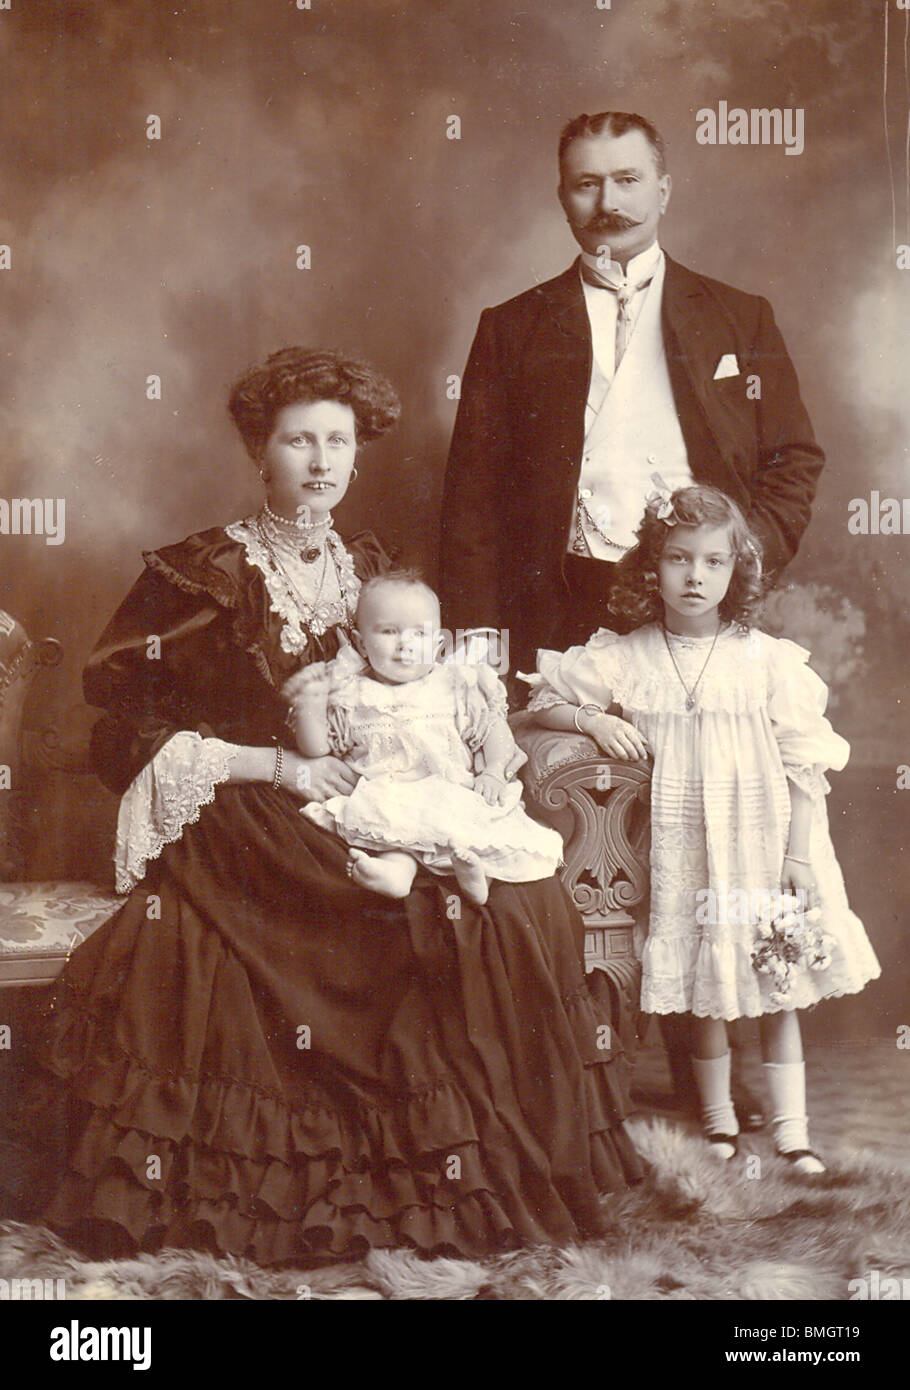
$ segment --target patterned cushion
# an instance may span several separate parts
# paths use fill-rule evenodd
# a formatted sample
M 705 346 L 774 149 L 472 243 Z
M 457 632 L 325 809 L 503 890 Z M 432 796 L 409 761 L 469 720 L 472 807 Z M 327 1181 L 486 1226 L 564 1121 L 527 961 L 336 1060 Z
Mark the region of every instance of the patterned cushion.
M 59 973 L 70 951 L 112 916 L 125 899 L 103 891 L 92 883 L 72 881 L 0 883 L 0 985 L 43 982 L 54 979 Z

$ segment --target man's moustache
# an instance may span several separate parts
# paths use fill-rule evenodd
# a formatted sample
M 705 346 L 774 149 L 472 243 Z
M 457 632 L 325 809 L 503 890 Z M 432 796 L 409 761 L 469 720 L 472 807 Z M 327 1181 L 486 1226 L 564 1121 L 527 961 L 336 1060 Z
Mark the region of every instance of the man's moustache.
M 590 220 L 586 225 L 586 230 L 597 232 L 623 231 L 641 224 L 637 221 L 621 215 L 601 215 Z

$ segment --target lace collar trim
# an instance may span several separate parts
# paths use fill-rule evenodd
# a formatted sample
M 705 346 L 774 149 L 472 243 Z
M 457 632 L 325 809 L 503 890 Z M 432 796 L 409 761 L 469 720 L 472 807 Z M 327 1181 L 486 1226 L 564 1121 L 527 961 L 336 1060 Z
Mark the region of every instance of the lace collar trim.
M 311 636 L 321 636 L 330 626 L 352 627 L 361 582 L 355 572 L 353 560 L 334 529 L 327 533 L 326 544 L 336 568 L 341 595 L 340 599 L 318 603 L 308 613 L 302 610 L 285 575 L 275 564 L 259 532 L 257 517 L 254 515 L 226 526 L 225 531 L 230 538 L 243 546 L 248 561 L 262 574 L 270 602 L 270 609 L 282 619 L 281 649 L 290 655 L 300 655 L 308 648 Z
M 342 701 L 350 698 L 367 707 L 380 710 L 404 708 L 416 704 L 421 705 L 434 694 L 437 686 L 448 690 L 450 681 L 447 675 L 447 668 L 436 664 L 418 680 L 401 683 L 388 684 L 375 678 L 366 667 L 358 672 L 351 672 L 332 692 L 333 696 Z

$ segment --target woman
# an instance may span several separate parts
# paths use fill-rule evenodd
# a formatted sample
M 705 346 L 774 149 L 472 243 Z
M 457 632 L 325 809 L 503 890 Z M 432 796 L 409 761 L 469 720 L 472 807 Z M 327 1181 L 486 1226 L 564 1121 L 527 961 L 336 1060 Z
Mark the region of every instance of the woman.
M 533 885 L 495 885 L 485 908 L 455 902 L 452 882 L 421 874 L 403 903 L 369 893 L 351 881 L 346 846 L 300 813 L 303 802 L 349 791 L 356 777 L 333 756 L 308 760 L 295 753 L 280 689 L 303 664 L 332 657 L 351 624 L 360 581 L 383 568 L 384 554 L 369 535 L 340 540 L 331 516 L 357 474 L 358 449 L 393 425 L 400 407 L 390 386 L 370 369 L 332 353 L 287 348 L 248 372 L 231 392 L 230 411 L 263 480 L 267 502 L 257 515 L 145 555 L 146 569 L 104 632 L 84 674 L 87 699 L 105 711 L 92 737 L 96 769 L 122 797 L 116 856 L 119 884 L 131 894 L 120 912 L 75 953 L 61 979 L 42 1060 L 65 1109 L 65 1158 L 39 1216 L 75 1244 L 108 1253 L 175 1244 L 246 1255 L 265 1265 L 394 1245 L 475 1255 L 523 1242 L 569 1240 L 599 1229 L 601 1192 L 622 1188 L 642 1172 L 624 1131 L 618 1055 L 602 1048 L 608 1034 L 587 993 L 578 956 L 579 921 L 556 879 Z M 34 1144 L 46 1143 L 53 1100 L 45 1091 L 27 1107 Z

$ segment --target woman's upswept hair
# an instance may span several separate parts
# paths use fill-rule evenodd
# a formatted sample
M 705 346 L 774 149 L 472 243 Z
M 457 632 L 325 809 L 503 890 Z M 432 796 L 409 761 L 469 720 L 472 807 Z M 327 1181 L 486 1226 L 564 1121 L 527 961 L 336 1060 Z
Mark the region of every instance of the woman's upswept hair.
M 666 544 L 672 543 L 676 526 L 729 526 L 734 560 L 733 571 L 728 589 L 718 608 L 721 618 L 745 626 L 752 624 L 758 615 L 764 595 L 760 543 L 735 502 L 719 489 L 705 485 L 691 485 L 662 496 L 654 495 L 648 500 L 643 518 L 637 532 L 638 543 L 618 562 L 616 579 L 608 605 L 613 614 L 635 625 L 662 620 L 664 612 L 659 590 L 658 566 Z
M 270 355 L 264 364 L 250 367 L 231 389 L 228 409 L 250 456 L 257 462 L 273 429 L 276 415 L 284 406 L 330 400 L 349 405 L 354 413 L 357 442 L 364 442 L 379 437 L 394 425 L 400 415 L 400 402 L 389 381 L 365 363 L 332 350 L 315 350 L 292 345 Z

